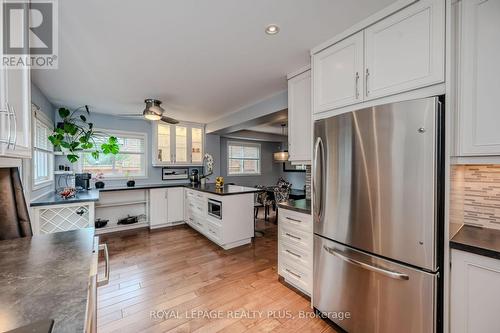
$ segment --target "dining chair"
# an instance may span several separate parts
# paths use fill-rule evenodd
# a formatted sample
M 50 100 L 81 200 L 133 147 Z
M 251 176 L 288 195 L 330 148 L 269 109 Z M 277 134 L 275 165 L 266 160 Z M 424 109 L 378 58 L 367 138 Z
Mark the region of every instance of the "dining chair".
M 4 240 L 32 236 L 32 232 L 30 220 L 18 168 L 0 168 L 0 240 Z

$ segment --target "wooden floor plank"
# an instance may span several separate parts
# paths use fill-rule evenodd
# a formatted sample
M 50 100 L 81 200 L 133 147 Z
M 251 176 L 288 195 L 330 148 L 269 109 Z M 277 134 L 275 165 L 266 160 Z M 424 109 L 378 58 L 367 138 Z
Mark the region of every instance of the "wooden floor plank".
M 259 228 L 266 228 L 265 237 L 258 237 L 252 244 L 225 251 L 187 226 L 180 226 L 164 230 L 152 232 L 145 230 L 132 234 L 125 234 L 101 236 L 101 242 L 107 242 L 110 254 L 111 274 L 109 285 L 98 289 L 98 332 L 195 332 L 199 333 L 206 332 L 336 332 L 319 318 L 298 318 L 299 311 L 311 312 L 310 302 L 279 282 L 276 269 L 277 261 L 277 225 L 259 220 Z M 212 312 L 223 315 L 214 318 L 194 314 Z M 253 317 L 234 315 L 239 313 L 261 313 Z M 293 317 L 284 317 L 285 312 L 293 313 Z M 162 311 L 164 318 L 154 316 Z M 172 318 L 166 318 L 165 314 L 176 316 Z M 101 272 L 104 266 L 100 263 Z

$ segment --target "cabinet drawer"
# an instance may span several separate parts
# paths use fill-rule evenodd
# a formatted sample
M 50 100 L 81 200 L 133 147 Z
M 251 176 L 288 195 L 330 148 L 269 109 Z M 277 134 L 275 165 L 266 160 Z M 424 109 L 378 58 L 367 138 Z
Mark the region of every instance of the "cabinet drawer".
M 281 275 L 285 278 L 286 282 L 291 284 L 296 287 L 309 294 L 311 293 L 310 286 L 311 274 L 310 270 L 296 267 L 291 265 L 286 261 L 281 263 Z
M 210 238 L 212 238 L 218 242 L 221 242 L 222 240 L 222 230 L 221 226 L 214 223 L 210 221 L 207 221 L 206 226 L 206 232 Z
M 304 231 L 308 231 L 312 230 L 312 216 L 310 215 L 298 213 L 287 209 L 279 208 L 279 223 L 284 226 L 289 227 L 293 229 L 299 229 Z
M 281 242 L 290 244 L 293 246 L 297 247 L 302 250 L 306 251 L 310 248 L 312 240 L 312 233 L 308 232 L 295 228 L 290 228 L 284 225 L 279 228 L 279 236 Z
M 312 266 L 312 249 L 310 248 L 305 249 L 300 247 L 294 246 L 289 242 L 281 241 L 279 247 L 279 262 L 285 261 L 290 263 L 294 266 L 305 269 L 306 270 L 310 270 Z

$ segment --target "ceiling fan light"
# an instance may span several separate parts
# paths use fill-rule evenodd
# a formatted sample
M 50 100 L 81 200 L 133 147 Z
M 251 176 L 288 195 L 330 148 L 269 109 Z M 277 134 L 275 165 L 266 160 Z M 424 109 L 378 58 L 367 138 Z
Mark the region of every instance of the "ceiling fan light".
M 146 107 L 143 112 L 144 117 L 149 120 L 156 121 L 156 120 L 160 120 L 164 110 L 160 107 L 161 101 L 156 100 L 152 99 L 147 99 L 146 101 L 145 99 Z
M 154 113 L 148 113 L 144 112 L 144 115 L 145 119 L 155 121 L 162 119 L 160 118 L 162 117 Z

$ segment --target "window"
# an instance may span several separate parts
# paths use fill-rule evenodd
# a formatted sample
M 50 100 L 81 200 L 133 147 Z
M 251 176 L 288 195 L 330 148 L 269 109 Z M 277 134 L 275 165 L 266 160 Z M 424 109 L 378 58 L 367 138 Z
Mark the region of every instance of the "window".
M 52 133 L 52 127 L 49 120 L 40 113 L 35 110 L 33 119 L 34 127 L 32 168 L 33 168 L 32 177 L 33 175 L 33 189 L 37 189 L 49 185 L 53 180 L 53 166 L 54 160 L 53 147 L 47 137 Z
M 83 153 L 80 159 L 80 169 L 84 172 L 88 172 L 94 175 L 102 173 L 104 177 L 109 178 L 146 177 L 146 155 L 145 151 L 146 143 L 146 135 L 142 133 L 138 133 L 104 130 L 100 130 L 106 134 L 97 138 L 96 143 L 98 145 L 107 141 L 110 136 L 117 137 L 120 148 L 120 152 L 116 155 L 109 154 L 109 155 L 100 154 L 98 159 L 94 159 L 91 155 L 91 151 Z
M 236 142 L 228 142 L 228 175 L 260 175 L 260 163 L 261 165 L 260 154 L 261 148 L 259 144 Z

